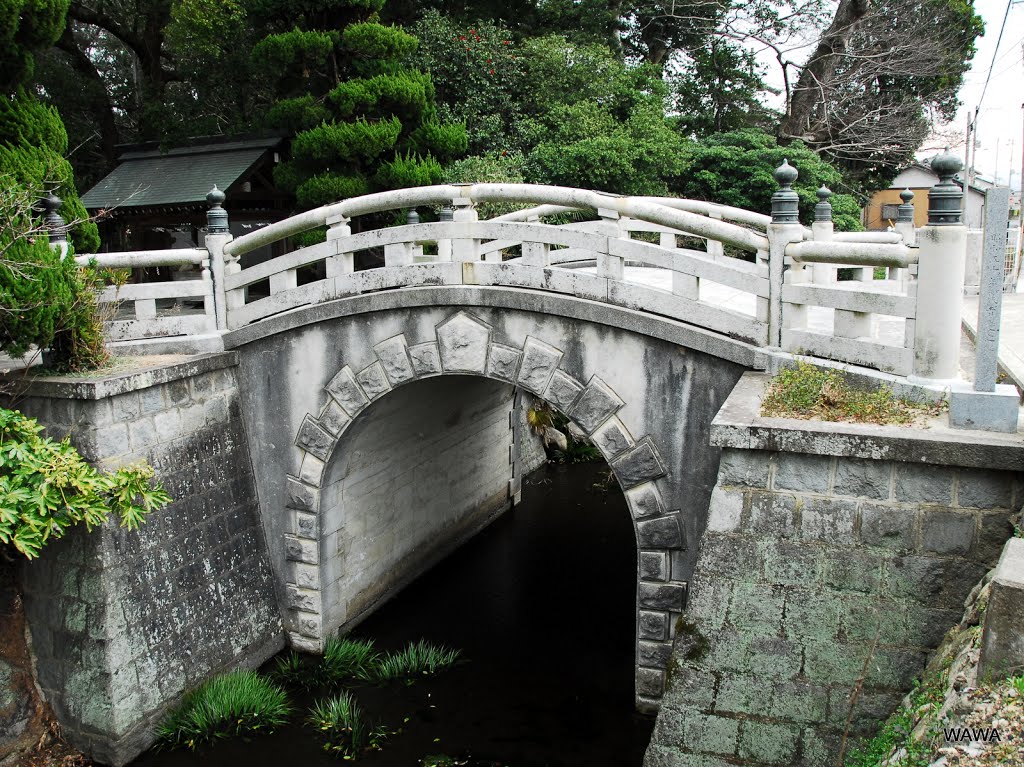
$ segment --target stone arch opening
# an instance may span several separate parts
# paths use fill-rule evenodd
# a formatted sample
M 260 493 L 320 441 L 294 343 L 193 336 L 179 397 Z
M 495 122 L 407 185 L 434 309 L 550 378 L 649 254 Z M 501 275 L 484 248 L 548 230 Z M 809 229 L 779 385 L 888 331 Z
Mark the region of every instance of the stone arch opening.
M 562 367 L 563 351 L 544 340 L 527 334 L 520 347 L 495 336 L 490 325 L 462 310 L 435 326 L 433 340 L 408 339 L 403 332 L 373 346 L 374 359 L 359 368 L 345 363 L 324 387 L 325 402 L 316 414 L 306 414 L 295 437 L 296 455 L 293 472 L 288 476 L 287 513 L 291 520 L 283 540 L 288 563 L 285 619 L 293 646 L 318 652 L 327 633 L 338 623 L 338 615 L 325 615 L 324 590 L 338 582 L 336 571 L 339 530 L 326 528 L 324 499 L 333 479 L 328 467 L 347 439 L 359 426 L 359 418 L 370 405 L 408 383 L 449 375 L 476 376 L 506 387 L 518 387 L 551 404 L 578 424 L 603 454 L 623 491 L 632 516 L 637 548 L 636 696 L 639 708 L 654 709 L 664 689 L 664 670 L 669 656 L 675 618 L 683 609 L 686 584 L 673 578 L 673 560 L 684 544 L 680 512 L 666 509 L 658 483 L 667 473 L 660 451 L 650 435 L 633 436 L 616 414 L 626 403 L 595 373 L 585 380 Z

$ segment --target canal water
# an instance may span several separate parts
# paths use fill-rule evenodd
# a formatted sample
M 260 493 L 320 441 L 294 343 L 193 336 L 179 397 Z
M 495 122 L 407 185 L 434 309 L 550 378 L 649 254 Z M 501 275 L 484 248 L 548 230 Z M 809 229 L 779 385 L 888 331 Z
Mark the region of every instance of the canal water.
M 385 741 L 382 750 L 362 754 L 357 762 L 368 767 L 417 767 L 425 757 L 444 754 L 469 767 L 640 767 L 654 721 L 633 711 L 636 552 L 633 528 L 623 495 L 603 463 L 545 466 L 524 480 L 523 502 L 401 593 L 357 628 L 352 635 L 373 639 L 379 649 L 397 649 L 419 638 L 461 649 L 466 661 L 434 677 L 382 687 L 350 687 L 370 718 L 396 732 Z M 300 722 L 312 701 L 324 696 L 316 693 L 296 700 L 296 721 L 271 735 L 221 741 L 200 751 L 149 752 L 134 763 L 137 767 L 187 767 L 214 763 L 226 767 L 317 767 L 342 761 L 323 752 L 315 730 Z

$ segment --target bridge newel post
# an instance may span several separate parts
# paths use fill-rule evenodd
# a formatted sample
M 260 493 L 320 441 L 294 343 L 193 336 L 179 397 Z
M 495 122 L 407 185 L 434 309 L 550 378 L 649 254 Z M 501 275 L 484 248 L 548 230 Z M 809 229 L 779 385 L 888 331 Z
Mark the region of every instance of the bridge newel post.
M 832 217 L 832 207 L 829 199 L 833 193 L 823 184 L 816 193 L 820 201 L 815 205 L 815 217 L 811 226 L 813 241 L 818 242 L 829 242 L 833 240 L 834 230 L 834 225 Z M 813 264 L 810 268 L 812 275 L 811 281 L 815 284 L 831 284 L 837 282 L 837 270 L 835 266 L 828 264 Z
M 767 262 L 769 281 L 769 296 L 767 310 L 768 332 L 768 347 L 782 347 L 783 315 L 782 291 L 786 264 L 785 250 L 790 243 L 802 241 L 804 235 L 799 220 L 799 197 L 792 187 L 798 176 L 797 171 L 784 160 L 782 165 L 774 171 L 774 177 L 781 187 L 772 197 L 772 221 L 767 228 L 769 247 Z M 794 320 L 799 321 L 798 315 Z
M 916 246 L 916 231 L 914 219 L 915 210 L 912 201 L 916 195 L 909 188 L 905 188 L 900 194 L 902 202 L 898 207 L 897 219 L 894 226 L 895 231 L 900 234 L 905 245 L 912 247 Z M 907 278 L 907 270 L 896 267 L 889 267 L 889 277 L 904 283 Z
M 947 151 L 932 160 L 931 166 L 941 180 L 929 191 L 928 225 L 916 233 L 919 256 L 917 267 L 917 310 L 914 325 L 914 378 L 945 383 L 958 377 L 962 301 L 965 272 L 967 233 L 962 223 L 961 203 L 963 191 L 952 179 L 962 166 L 960 159 Z
M 57 195 L 52 192 L 42 199 L 41 203 L 45 211 L 43 221 L 51 247 L 61 252 L 62 261 L 68 254 L 67 225 L 65 220 L 59 211 L 63 203 Z
M 224 192 L 214 185 L 206 197 L 209 206 L 207 212 L 207 227 L 204 244 L 209 254 L 209 264 L 212 275 L 214 309 L 216 328 L 222 331 L 228 329 L 228 309 L 237 307 L 244 304 L 244 295 L 237 291 L 241 296 L 241 301 L 237 301 L 233 290 L 230 295 L 226 289 L 226 276 L 240 271 L 238 257 L 225 254 L 225 247 L 233 238 L 230 232 L 228 214 L 222 205 L 226 199 Z
M 326 275 L 329 279 L 354 272 L 354 254 L 350 252 L 344 252 L 342 241 L 351 235 L 350 219 L 339 214 L 327 217 L 326 222 L 328 228 L 326 236 L 326 240 L 330 247 L 331 254 L 325 261 Z

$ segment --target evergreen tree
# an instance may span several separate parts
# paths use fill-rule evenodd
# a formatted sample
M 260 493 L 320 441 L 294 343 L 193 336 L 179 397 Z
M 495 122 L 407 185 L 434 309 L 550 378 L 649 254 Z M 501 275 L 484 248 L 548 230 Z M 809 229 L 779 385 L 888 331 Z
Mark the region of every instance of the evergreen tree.
M 275 182 L 285 191 L 294 191 L 299 207 L 305 209 L 372 192 L 437 183 L 442 177 L 442 164 L 464 152 L 467 144 L 465 126 L 440 122 L 434 103 L 434 89 L 429 76 L 404 64 L 417 45 L 417 39 L 396 27 L 381 25 L 378 14 L 385 0 L 248 0 L 250 14 L 284 30 L 270 35 L 256 45 L 252 54 L 274 81 L 279 99 L 268 111 L 269 126 L 293 133 L 291 159 L 275 168 Z
M 51 346 L 63 353 L 63 364 L 74 368 L 104 354 L 93 312 L 94 298 L 72 258 L 61 260 L 60 253 L 51 248 L 39 219 L 39 211 L 32 208 L 43 194 L 54 191 L 64 202 L 62 214 L 75 224 L 70 233 L 70 241 L 78 252 L 94 251 L 98 245 L 97 227 L 89 222 L 73 185 L 71 167 L 64 158 L 68 140 L 57 110 L 40 103 L 29 86 L 35 66 L 34 53 L 53 44 L 63 30 L 69 0 L 9 0 L 0 7 L 0 349 L 17 357 L 30 346 Z

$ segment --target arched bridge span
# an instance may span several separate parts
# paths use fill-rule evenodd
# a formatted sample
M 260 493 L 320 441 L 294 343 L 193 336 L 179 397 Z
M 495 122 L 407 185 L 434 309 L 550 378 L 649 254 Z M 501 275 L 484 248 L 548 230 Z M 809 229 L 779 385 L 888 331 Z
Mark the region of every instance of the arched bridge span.
M 637 694 L 640 705 L 654 706 L 660 695 L 675 619 L 681 613 L 718 467 L 717 449 L 707 446 L 711 420 L 743 371 L 756 361 L 752 348 L 686 327 L 580 299 L 493 288 L 421 288 L 356 297 L 281 316 L 227 335 L 225 344 L 239 352 L 240 385 L 272 562 L 277 572 L 289 635 L 294 645 L 316 651 L 330 631 L 355 623 L 392 589 L 416 575 L 512 500 L 519 472 L 511 407 L 516 390 L 542 399 L 566 414 L 588 434 L 614 471 L 632 513 L 637 549 Z M 448 422 L 462 424 L 457 440 L 438 435 Z M 493 385 L 465 386 L 465 375 L 488 379 Z M 470 508 L 484 497 L 490 505 L 486 515 Z M 480 419 L 479 428 L 469 428 L 465 415 Z M 466 474 L 480 474 L 477 484 L 464 482 Z

